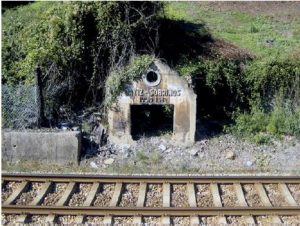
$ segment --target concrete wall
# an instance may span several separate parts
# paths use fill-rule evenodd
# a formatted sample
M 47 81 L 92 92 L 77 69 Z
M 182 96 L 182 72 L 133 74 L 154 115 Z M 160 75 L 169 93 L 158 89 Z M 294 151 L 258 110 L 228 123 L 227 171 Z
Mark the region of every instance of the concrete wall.
M 48 163 L 55 163 L 60 164 L 73 163 L 78 164 L 80 156 L 81 144 L 81 133 L 77 131 L 75 132 L 71 131 L 63 132 L 39 132 L 25 131 L 27 132 L 13 131 L 7 132 L 3 131 L 2 134 L 2 160 L 9 161 L 27 160 L 40 161 L 44 161 Z

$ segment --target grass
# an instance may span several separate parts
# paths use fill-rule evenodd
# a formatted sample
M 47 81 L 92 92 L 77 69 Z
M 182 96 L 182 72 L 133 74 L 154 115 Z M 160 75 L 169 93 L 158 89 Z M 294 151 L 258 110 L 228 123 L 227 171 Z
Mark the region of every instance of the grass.
M 263 168 L 268 166 L 270 162 L 271 158 L 272 157 L 268 154 L 266 154 L 260 153 L 262 154 L 258 154 L 255 156 L 255 160 L 256 164 L 259 168 Z
M 149 161 L 149 165 L 135 164 L 135 160 L 128 160 L 118 164 L 114 164 L 105 169 L 94 169 L 88 166 L 65 165 L 47 164 L 40 163 L 31 161 L 25 161 L 16 163 L 12 163 L 2 162 L 2 172 L 11 172 L 34 173 L 69 173 L 92 174 L 128 174 L 126 175 L 135 174 L 199 174 L 203 175 L 208 174 L 218 174 L 222 175 L 227 174 L 227 175 L 234 174 L 248 174 L 257 173 L 258 169 L 234 168 L 235 167 L 227 168 L 229 167 L 223 168 L 219 165 L 213 164 L 208 166 L 207 170 L 203 169 L 194 168 L 190 167 L 187 163 L 181 163 L 175 167 L 171 167 L 166 161 L 160 164 L 152 165 Z M 262 154 L 256 156 L 256 163 L 259 169 L 259 172 L 268 174 L 271 173 L 283 173 L 275 169 L 269 169 L 268 167 L 271 156 Z M 298 175 L 300 170 L 296 169 L 291 171 L 286 172 L 286 173 Z
M 75 164 L 66 164 L 62 165 L 56 164 L 52 164 L 40 161 L 32 161 L 25 160 L 21 161 L 18 161 L 13 163 L 11 162 L 6 161 L 2 161 L 2 171 L 13 172 L 33 172 L 54 173 L 68 173 L 73 172 L 84 173 L 91 172 L 95 172 L 97 171 L 92 168 L 87 166 L 79 166 Z
M 218 7 L 204 3 L 194 2 L 171 2 L 167 4 L 165 11 L 168 18 L 186 21 L 196 23 L 206 24 L 213 37 L 223 39 L 242 48 L 247 50 L 259 58 L 282 57 L 290 56 L 295 49 L 300 47 L 300 17 L 292 16 L 284 19 L 277 16 L 265 15 L 263 11 L 258 15 L 253 15 L 248 12 L 239 11 L 234 7 L 227 7 L 226 10 L 218 9 Z M 283 12 L 288 12 L 286 8 Z M 227 4 L 226 2 L 222 4 Z

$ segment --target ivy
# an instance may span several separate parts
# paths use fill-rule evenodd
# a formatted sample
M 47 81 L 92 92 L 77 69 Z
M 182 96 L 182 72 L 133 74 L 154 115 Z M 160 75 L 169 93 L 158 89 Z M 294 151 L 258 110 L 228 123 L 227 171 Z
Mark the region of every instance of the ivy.
M 113 105 L 112 104 L 116 102 L 117 98 L 121 93 L 124 89 L 124 85 L 129 82 L 140 78 L 142 74 L 146 72 L 150 65 L 154 60 L 154 57 L 149 55 L 140 55 L 142 56 L 134 57 L 129 64 L 123 67 L 113 70 L 108 77 L 105 84 L 106 89 L 105 96 L 105 103 L 104 105 L 108 108 L 109 108 Z

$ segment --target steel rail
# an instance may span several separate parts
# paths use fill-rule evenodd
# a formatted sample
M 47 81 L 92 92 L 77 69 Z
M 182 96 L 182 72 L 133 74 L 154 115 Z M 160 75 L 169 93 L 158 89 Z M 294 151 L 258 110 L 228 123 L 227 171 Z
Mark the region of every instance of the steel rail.
M 274 176 L 189 176 L 187 175 L 171 176 L 137 175 L 130 176 L 126 175 L 92 175 L 54 174 L 20 174 L 2 173 L 2 180 L 7 181 L 23 181 L 40 182 L 44 181 L 59 182 L 72 182 L 91 183 L 95 182 L 104 183 L 116 183 L 120 182 L 125 183 L 220 183 L 284 183 L 300 183 L 300 176 L 280 176 L 282 177 Z
M 162 215 L 171 216 L 191 216 L 195 215 L 202 216 L 223 216 L 228 215 L 240 216 L 244 216 L 283 215 L 300 215 L 300 207 L 220 207 L 198 208 L 184 208 L 164 207 L 160 208 L 142 207 L 133 207 L 129 208 L 117 207 L 84 207 L 56 206 L 39 206 L 3 205 L 2 208 L 2 213 L 7 214 L 27 214 L 31 215 L 35 214 L 40 215 L 77 215 L 100 216 L 104 215 L 117 216 L 164 216 Z

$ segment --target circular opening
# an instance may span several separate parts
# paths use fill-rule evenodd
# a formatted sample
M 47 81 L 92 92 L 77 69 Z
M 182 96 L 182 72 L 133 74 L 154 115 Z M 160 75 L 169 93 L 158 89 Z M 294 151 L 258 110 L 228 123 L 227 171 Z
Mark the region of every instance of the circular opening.
M 148 82 L 152 83 L 157 81 L 158 80 L 158 76 L 155 72 L 151 71 L 147 73 L 146 78 Z
M 144 82 L 146 85 L 151 87 L 156 86 L 161 82 L 161 75 L 157 72 L 152 70 L 148 70 L 148 72 L 144 74 L 143 75 L 142 77 Z

